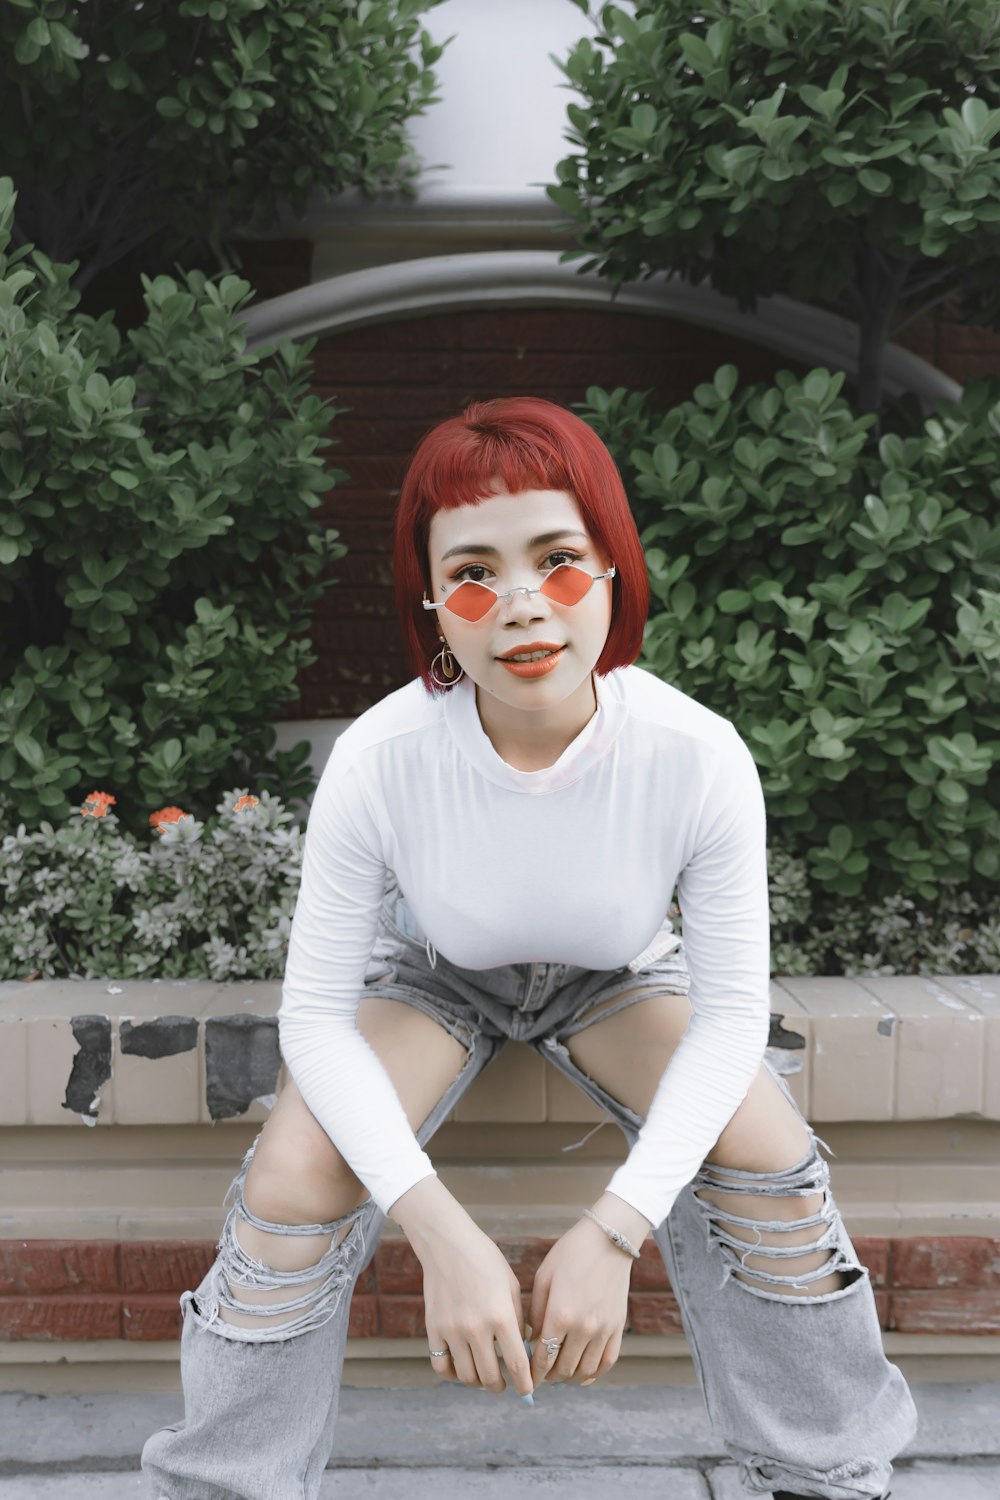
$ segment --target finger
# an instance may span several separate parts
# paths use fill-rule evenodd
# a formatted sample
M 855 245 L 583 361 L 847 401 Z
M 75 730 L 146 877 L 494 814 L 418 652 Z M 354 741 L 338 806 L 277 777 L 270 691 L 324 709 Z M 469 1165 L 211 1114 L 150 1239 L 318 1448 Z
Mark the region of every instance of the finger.
M 472 1350 L 468 1342 L 464 1342 L 452 1348 L 452 1359 L 459 1382 L 474 1388 L 480 1388 L 480 1381 Z
M 622 1328 L 610 1338 L 602 1356 L 600 1374 L 606 1374 L 617 1362 L 620 1356 L 624 1332 Z
M 574 1330 L 569 1332 L 555 1360 L 550 1366 L 546 1375 L 547 1384 L 557 1381 L 569 1382 L 573 1380 L 580 1360 L 590 1342 L 588 1336 Z
M 442 1378 L 452 1380 L 457 1379 L 449 1347 L 445 1338 L 434 1334 L 432 1330 L 428 1329 L 427 1334 L 430 1363 L 434 1372 Z M 444 1350 L 444 1354 L 430 1354 L 434 1350 Z
M 505 1383 L 501 1374 L 492 1336 L 486 1341 L 471 1345 L 471 1350 L 481 1387 L 495 1393 L 501 1393 L 505 1388 Z
M 502 1358 L 511 1382 L 518 1394 L 523 1396 L 533 1392 L 533 1384 L 529 1362 L 524 1341 L 519 1337 L 505 1331 L 497 1340 Z
M 573 1380 L 581 1385 L 588 1385 L 593 1384 L 602 1372 L 602 1363 L 607 1344 L 607 1339 L 604 1335 L 600 1335 L 589 1343 L 580 1358 Z

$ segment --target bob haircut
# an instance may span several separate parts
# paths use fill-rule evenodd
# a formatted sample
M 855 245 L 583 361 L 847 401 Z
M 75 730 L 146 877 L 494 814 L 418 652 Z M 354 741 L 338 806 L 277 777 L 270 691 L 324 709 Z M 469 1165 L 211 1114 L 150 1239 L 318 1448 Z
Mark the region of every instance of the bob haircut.
M 429 693 L 447 693 L 430 675 L 430 663 L 440 650 L 436 612 L 422 609 L 423 594 L 432 597 L 428 550 L 430 520 L 437 511 L 476 504 L 496 493 L 515 494 L 528 489 L 566 490 L 576 499 L 589 535 L 617 566 L 612 585 L 612 615 L 607 641 L 594 669 L 600 676 L 633 663 L 641 651 L 649 604 L 649 586 L 645 556 L 619 471 L 603 442 L 583 420 L 566 408 L 538 397 L 514 397 L 471 404 L 463 413 L 432 428 L 419 443 L 408 466 L 400 491 L 395 520 L 393 559 L 394 594 L 408 656 Z

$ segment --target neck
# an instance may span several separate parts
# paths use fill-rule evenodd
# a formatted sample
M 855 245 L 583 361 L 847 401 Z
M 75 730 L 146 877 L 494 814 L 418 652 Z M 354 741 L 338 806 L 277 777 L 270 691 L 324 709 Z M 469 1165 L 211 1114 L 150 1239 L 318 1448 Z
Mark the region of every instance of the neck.
M 555 763 L 595 714 L 599 705 L 592 672 L 575 692 L 549 713 L 517 710 L 476 686 L 476 706 L 483 729 L 501 758 L 516 769 L 527 770 L 543 769 Z

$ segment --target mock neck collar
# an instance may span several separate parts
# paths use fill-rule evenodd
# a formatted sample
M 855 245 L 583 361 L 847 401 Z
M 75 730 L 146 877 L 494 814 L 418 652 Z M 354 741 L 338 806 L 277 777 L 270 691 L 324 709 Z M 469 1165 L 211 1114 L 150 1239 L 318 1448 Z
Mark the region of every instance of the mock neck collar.
M 451 734 L 463 755 L 487 780 L 506 789 L 532 794 L 543 794 L 558 791 L 574 782 L 607 753 L 623 727 L 626 715 L 623 669 L 617 669 L 606 676 L 593 675 L 598 705 L 597 710 L 552 766 L 533 771 L 522 771 L 507 764 L 493 746 L 482 725 L 476 703 L 475 683 L 466 675 L 444 696 L 444 717 Z

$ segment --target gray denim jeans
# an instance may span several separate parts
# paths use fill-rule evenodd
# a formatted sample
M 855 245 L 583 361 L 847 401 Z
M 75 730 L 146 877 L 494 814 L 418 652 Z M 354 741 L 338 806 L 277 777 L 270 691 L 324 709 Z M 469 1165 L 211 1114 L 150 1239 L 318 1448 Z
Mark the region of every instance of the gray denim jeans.
M 704 1165 L 652 1233 L 668 1272 L 711 1421 L 721 1442 L 736 1461 L 749 1495 L 782 1489 L 824 1500 L 865 1500 L 886 1495 L 894 1458 L 916 1432 L 916 1410 L 902 1373 L 886 1360 L 869 1273 L 858 1259 L 829 1189 L 829 1168 L 782 1078 L 771 1071 L 808 1131 L 812 1147 L 800 1163 L 781 1172 L 761 1173 Z M 233 1202 L 220 1239 L 218 1259 L 197 1289 L 183 1293 L 182 1369 L 185 1421 L 152 1434 L 141 1453 L 153 1500 L 315 1500 L 333 1447 L 352 1289 L 375 1251 L 385 1218 L 370 1199 L 341 1218 L 322 1225 L 282 1225 L 260 1220 L 245 1206 L 242 1190 L 256 1140 L 225 1197 Z M 416 1134 L 425 1145 L 484 1067 L 513 1038 L 529 1044 L 606 1111 L 632 1145 L 643 1121 L 574 1066 L 566 1041 L 595 1019 L 637 1002 L 654 990 L 682 994 L 688 986 L 681 948 L 638 968 L 602 972 L 555 964 L 518 964 L 486 970 L 462 970 L 430 948 L 397 890 L 388 888 L 365 988 L 416 1007 L 444 1025 L 466 1047 L 467 1062 Z M 342 1243 L 304 1271 L 279 1273 L 246 1255 L 234 1233 L 237 1216 L 261 1229 L 291 1235 L 330 1234 L 354 1220 Z M 699 1189 L 779 1197 L 824 1195 L 821 1211 L 796 1219 L 750 1219 L 727 1213 L 698 1196 Z M 252 1315 L 276 1309 L 239 1301 L 238 1287 L 287 1289 L 282 1312 L 302 1308 L 297 1317 L 260 1330 L 227 1324 L 218 1317 L 220 1304 Z M 728 1231 L 736 1223 L 754 1230 L 815 1230 L 807 1245 L 752 1244 L 753 1253 L 773 1260 L 773 1271 L 753 1270 L 755 1285 L 736 1277 L 749 1242 Z M 815 1272 L 783 1275 L 782 1260 L 825 1246 L 831 1257 Z M 844 1273 L 840 1290 L 813 1295 L 788 1291 L 836 1271 Z M 323 1277 L 322 1286 L 298 1297 L 295 1289 Z

